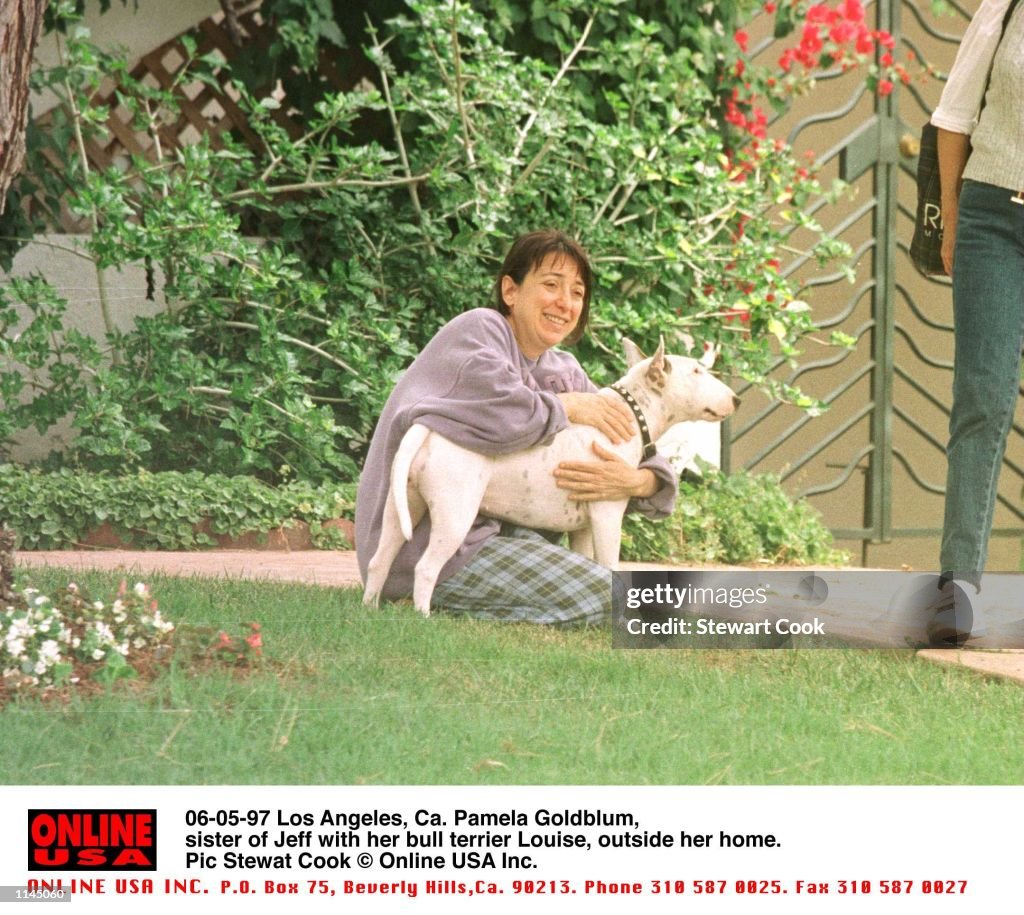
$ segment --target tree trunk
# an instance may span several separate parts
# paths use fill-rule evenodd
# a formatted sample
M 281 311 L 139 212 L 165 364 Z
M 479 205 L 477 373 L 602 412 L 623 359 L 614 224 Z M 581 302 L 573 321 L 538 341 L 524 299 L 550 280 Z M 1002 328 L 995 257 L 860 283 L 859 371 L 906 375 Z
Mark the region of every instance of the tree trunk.
M 29 78 L 33 54 L 39 35 L 47 0 L 0 0 L 0 215 L 3 211 L 7 192 L 11 183 L 22 167 L 25 155 L 25 130 L 28 106 Z
M 0 525 L 0 604 L 5 605 L 14 600 L 13 584 L 14 580 L 15 547 L 15 537 L 14 532 Z

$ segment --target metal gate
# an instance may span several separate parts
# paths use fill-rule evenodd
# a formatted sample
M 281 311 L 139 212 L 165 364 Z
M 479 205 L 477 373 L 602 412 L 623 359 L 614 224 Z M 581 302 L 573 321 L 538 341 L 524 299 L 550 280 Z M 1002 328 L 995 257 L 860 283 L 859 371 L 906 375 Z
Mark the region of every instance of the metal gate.
M 945 477 L 945 453 L 952 384 L 952 310 L 949 280 L 922 278 L 908 258 L 915 199 L 916 137 L 942 92 L 940 78 L 900 87 L 889 97 L 879 97 L 865 87 L 863 70 L 845 74 L 839 69 L 821 75 L 807 106 L 796 108 L 774 126 L 776 135 L 786 134 L 794 149 L 816 151 L 824 184 L 838 177 L 850 183 L 856 195 L 838 207 L 820 206 L 816 216 L 836 236 L 852 245 L 852 287 L 841 270 L 822 273 L 808 256 L 797 255 L 786 270 L 799 283 L 825 331 L 841 330 L 859 340 L 855 350 L 845 353 L 807 347 L 797 368 L 779 364 L 777 376 L 796 383 L 829 405 L 829 411 L 816 419 L 747 391 L 742 410 L 728 430 L 723 466 L 778 473 L 790 491 L 811 501 L 844 547 L 859 544 L 862 564 L 909 564 L 934 569 L 941 530 Z M 867 11 L 899 44 L 944 75 L 950 68 L 963 32 L 978 3 L 950 4 L 953 14 L 934 17 L 929 1 L 878 0 Z M 1021 489 L 1024 476 L 1024 415 L 1019 402 L 999 486 L 990 569 L 1018 569 L 1022 530 Z M 766 63 L 778 56 L 779 47 L 766 37 L 758 47 Z

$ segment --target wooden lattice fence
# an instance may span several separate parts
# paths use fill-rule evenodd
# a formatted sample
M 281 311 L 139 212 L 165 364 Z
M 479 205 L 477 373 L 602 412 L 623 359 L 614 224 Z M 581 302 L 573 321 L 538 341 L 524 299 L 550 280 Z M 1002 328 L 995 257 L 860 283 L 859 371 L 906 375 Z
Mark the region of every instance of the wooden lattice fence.
M 106 81 L 95 98 L 96 104 L 110 108 L 103 133 L 83 140 L 91 169 L 125 168 L 131 156 L 141 156 L 152 162 L 173 156 L 176 151 L 206 135 L 216 149 L 224 148 L 224 137 L 229 134 L 256 149 L 263 149 L 239 104 L 239 92 L 233 84 L 230 66 L 215 68 L 215 85 L 181 74 L 189 57 L 182 39 L 188 35 L 195 43 L 198 56 L 214 55 L 229 65 L 242 52 L 260 54 L 270 46 L 275 26 L 261 17 L 258 3 L 234 11 L 230 19 L 220 12 L 142 56 L 129 73 L 132 78 L 149 86 L 175 92 L 180 114 L 173 122 L 159 124 L 154 130 L 136 129 L 132 111 L 116 97 L 123 89 L 113 79 Z M 289 106 L 281 85 L 262 87 L 261 93 L 273 95 L 281 105 L 268 113 L 293 138 L 300 136 L 304 127 L 296 111 Z M 335 61 L 324 55 L 319 62 L 319 76 L 335 91 L 348 90 L 363 77 L 359 71 L 343 73 Z M 41 216 L 54 228 L 70 233 L 87 232 L 87 223 L 64 208 L 59 216 L 42 210 Z M 55 122 L 52 110 L 35 122 L 44 133 Z M 62 169 L 57 152 L 43 151 L 55 168 Z M 40 215 L 41 197 L 28 201 L 28 207 Z

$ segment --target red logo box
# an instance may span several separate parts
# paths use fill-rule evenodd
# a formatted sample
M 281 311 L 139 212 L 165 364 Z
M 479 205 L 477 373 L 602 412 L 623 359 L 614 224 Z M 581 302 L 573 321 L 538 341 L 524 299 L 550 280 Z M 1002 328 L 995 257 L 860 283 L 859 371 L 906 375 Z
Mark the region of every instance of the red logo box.
M 29 809 L 28 814 L 28 871 L 100 871 L 123 870 L 152 871 L 157 868 L 157 810 L 151 809 Z

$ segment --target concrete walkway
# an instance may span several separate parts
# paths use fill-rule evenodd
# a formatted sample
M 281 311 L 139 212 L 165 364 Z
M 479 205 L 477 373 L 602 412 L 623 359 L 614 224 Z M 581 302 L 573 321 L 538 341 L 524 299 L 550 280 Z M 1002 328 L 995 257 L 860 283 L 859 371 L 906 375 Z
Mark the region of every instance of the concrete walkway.
M 159 574 L 178 577 L 219 577 L 258 580 L 287 581 L 332 587 L 360 586 L 360 580 L 355 553 L 351 551 L 308 550 L 304 551 L 223 551 L 219 550 L 178 552 L 97 550 L 93 551 L 23 551 L 16 554 L 17 565 L 27 567 L 52 567 L 123 572 L 126 576 Z
M 260 581 L 285 581 L 329 587 L 360 587 L 360 582 L 355 553 L 350 551 L 264 551 L 220 550 L 185 552 L 96 550 L 92 551 L 21 551 L 15 557 L 20 567 L 53 567 L 73 570 L 88 569 L 122 573 L 129 578 L 158 574 L 179 577 L 239 578 Z M 926 650 L 918 652 L 918 656 L 931 663 L 959 666 L 990 676 L 1010 679 L 1024 684 L 1024 650 L 1005 650 Z M 635 568 L 652 568 L 630 563 L 623 565 Z M 738 567 L 717 566 L 707 568 L 726 569 Z

